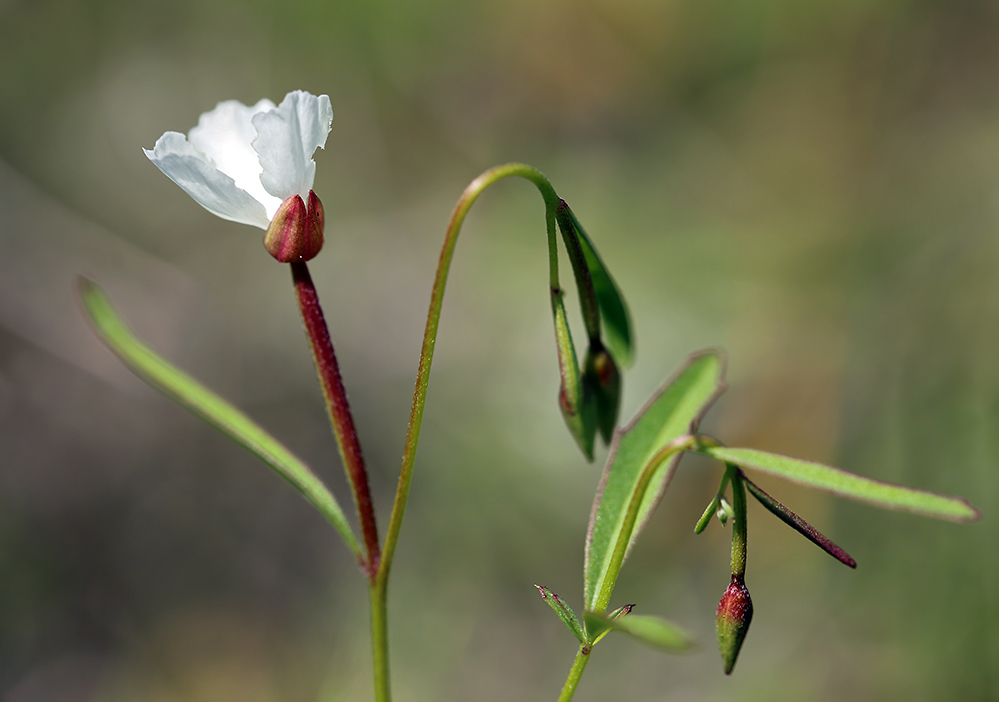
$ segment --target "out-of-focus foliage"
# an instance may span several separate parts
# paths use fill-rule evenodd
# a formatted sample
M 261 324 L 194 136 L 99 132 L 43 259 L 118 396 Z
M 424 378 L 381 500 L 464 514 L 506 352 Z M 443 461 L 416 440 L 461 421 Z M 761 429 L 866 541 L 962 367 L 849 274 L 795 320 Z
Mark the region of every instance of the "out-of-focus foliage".
M 576 699 L 900 700 L 991 699 L 999 695 L 996 529 L 999 483 L 999 7 L 986 2 L 689 2 L 638 0 L 459 2 L 271 0 L 1 0 L 0 19 L 0 698 L 14 702 L 364 700 L 370 691 L 363 581 L 338 539 L 293 491 L 250 457 L 132 378 L 89 336 L 70 296 L 79 271 L 101 281 L 144 340 L 241 406 L 301 454 L 347 500 L 286 272 L 265 254 L 254 229 L 217 221 L 148 164 L 142 153 L 165 129 L 187 130 L 220 99 L 277 99 L 296 87 L 331 95 L 336 116 L 315 184 L 327 213 L 327 248 L 313 263 L 385 520 L 394 485 L 433 268 L 449 209 L 469 179 L 493 164 L 518 159 L 543 169 L 582 222 L 629 301 L 637 339 L 636 365 L 624 377 L 623 419 L 627 420 L 690 350 L 715 344 L 728 350 L 730 389 L 703 428 L 730 442 L 829 463 L 876 478 L 969 497 L 986 515 L 979 524 L 953 525 L 889 513 L 782 486 L 780 497 L 859 560 L 857 572 L 842 568 L 756 506 L 750 506 L 748 579 L 757 613 L 733 677 L 722 677 L 711 641 L 716 598 L 728 579 L 728 533 L 714 524 L 696 539 L 690 530 L 717 485 L 718 466 L 685 457 L 670 491 L 628 562 L 615 596 L 676 622 L 700 638 L 699 652 L 669 659 L 619 637 L 601 644 Z M 460 243 L 444 312 L 416 477 L 391 591 L 393 671 L 397 700 L 551 700 L 577 645 L 533 590 L 538 581 L 563 594 L 580 590 L 584 533 L 603 455 L 587 466 L 561 423 L 548 303 L 542 203 L 528 185 L 504 182 L 475 206 Z

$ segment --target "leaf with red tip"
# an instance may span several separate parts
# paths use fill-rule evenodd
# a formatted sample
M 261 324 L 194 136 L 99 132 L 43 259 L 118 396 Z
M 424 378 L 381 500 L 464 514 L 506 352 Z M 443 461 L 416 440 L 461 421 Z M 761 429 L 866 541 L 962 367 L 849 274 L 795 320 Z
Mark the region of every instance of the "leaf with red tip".
M 852 568 L 856 568 L 856 561 L 846 552 L 794 512 L 775 499 L 744 476 L 743 480 L 750 493 L 765 507 L 776 516 L 839 561 Z
M 620 607 L 608 613 L 607 617 L 611 620 L 615 620 L 621 617 L 628 615 L 632 611 L 636 604 L 628 604 Z
M 535 585 L 542 597 L 556 613 L 565 625 L 581 644 L 586 644 L 586 638 L 582 625 L 571 608 L 560 597 L 545 586 Z

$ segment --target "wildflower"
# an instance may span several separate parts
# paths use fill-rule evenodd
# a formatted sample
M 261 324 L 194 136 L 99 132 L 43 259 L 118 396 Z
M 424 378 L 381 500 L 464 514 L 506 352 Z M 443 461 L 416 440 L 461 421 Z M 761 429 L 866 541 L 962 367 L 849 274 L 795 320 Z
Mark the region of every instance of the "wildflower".
M 310 220 L 306 226 L 289 228 L 319 234 L 318 247 L 313 239 L 305 248 L 308 255 L 297 254 L 296 258 L 311 258 L 322 244 L 322 209 L 312 191 L 316 165 L 312 157 L 317 148 L 324 147 L 332 123 L 332 109 L 328 95 L 315 96 L 303 91 L 295 91 L 287 94 L 278 107 L 266 98 L 249 107 L 233 99 L 219 103 L 214 110 L 202 114 L 197 125 L 186 136 L 178 132 L 166 132 L 156 142 L 152 150 L 144 149 L 144 154 L 165 174 L 207 210 L 224 219 L 268 229 L 278 212 L 305 210 L 306 202 Z M 283 231 L 289 229 L 287 222 L 274 221 L 274 225 Z M 268 249 L 274 256 L 282 246 L 269 244 Z M 280 238 L 268 232 L 268 240 Z M 287 201 L 300 197 L 301 203 Z

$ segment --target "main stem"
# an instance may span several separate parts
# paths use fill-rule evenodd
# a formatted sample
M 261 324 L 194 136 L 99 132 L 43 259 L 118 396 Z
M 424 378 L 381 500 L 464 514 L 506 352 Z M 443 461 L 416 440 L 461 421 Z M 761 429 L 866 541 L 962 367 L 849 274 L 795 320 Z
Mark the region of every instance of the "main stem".
M 387 602 L 387 581 L 376 579 L 370 583 L 369 593 L 372 647 L 372 657 L 374 680 L 374 690 L 376 702 L 390 702 L 391 696 L 388 654 Z
M 549 256 L 550 286 L 558 288 L 558 264 L 556 244 L 555 213 L 559 203 L 558 197 L 547 178 L 536 169 L 526 165 L 513 163 L 498 166 L 483 173 L 468 186 L 460 198 L 450 218 L 440 256 L 431 296 L 399 479 L 391 516 L 376 573 L 371 585 L 371 617 L 376 700 L 382 702 L 390 701 L 388 672 L 387 599 L 387 583 L 408 500 L 426 400 L 427 390 L 447 279 L 458 236 L 467 212 L 481 193 L 492 184 L 506 177 L 519 176 L 531 181 L 540 191 L 546 205 L 546 221 Z
M 352 489 L 366 550 L 364 561 L 360 565 L 373 583 L 380 559 L 379 543 L 373 505 L 364 460 L 332 343 L 315 287 L 306 263 L 293 261 L 290 265 L 297 297 L 335 437 L 348 479 Z
M 580 646 L 573 664 L 557 702 L 569 702 L 573 697 L 584 670 L 590 658 L 591 648 L 584 644 Z

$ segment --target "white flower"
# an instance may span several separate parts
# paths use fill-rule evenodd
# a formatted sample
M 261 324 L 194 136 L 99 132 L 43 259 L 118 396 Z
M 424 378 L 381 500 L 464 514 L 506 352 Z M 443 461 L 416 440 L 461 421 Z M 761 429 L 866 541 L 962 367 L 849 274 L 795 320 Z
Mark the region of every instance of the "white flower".
M 307 203 L 315 175 L 315 163 L 311 157 L 316 149 L 324 146 L 331 127 L 332 109 L 328 95 L 315 96 L 303 91 L 295 91 L 287 94 L 278 107 L 266 98 L 249 107 L 235 100 L 220 102 L 214 110 L 201 115 L 197 125 L 186 136 L 177 132 L 166 132 L 156 142 L 152 150 L 142 149 L 148 158 L 165 174 L 207 210 L 224 219 L 256 226 L 266 230 L 283 201 L 297 194 Z

